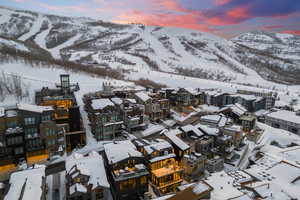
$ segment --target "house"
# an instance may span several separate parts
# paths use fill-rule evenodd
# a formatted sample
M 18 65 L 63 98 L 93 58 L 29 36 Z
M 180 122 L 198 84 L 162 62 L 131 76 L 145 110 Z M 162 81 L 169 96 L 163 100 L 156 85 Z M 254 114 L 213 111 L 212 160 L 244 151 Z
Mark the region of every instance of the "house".
M 104 149 L 105 165 L 110 182 L 111 186 L 111 189 L 114 199 L 138 199 L 144 196 L 144 193 L 148 191 L 148 182 L 149 172 L 144 164 L 145 162 L 143 154 L 137 150 L 136 146 L 132 142 L 127 140 L 128 141 L 121 141 L 105 144 L 104 145 Z
M 116 98 L 111 98 L 111 101 L 114 102 L 119 109 L 122 120 L 123 121 L 127 131 L 129 131 L 144 130 L 148 125 L 148 117 L 145 113 L 145 106 L 141 104 L 138 104 L 135 99 L 122 99 L 118 98 L 114 97 Z
M 190 153 L 192 154 L 184 155 L 184 156 L 182 160 L 182 165 L 184 169 L 184 175 L 186 180 L 194 180 L 200 178 L 204 173 L 205 168 L 206 156 L 199 153 L 193 152 Z
M 241 126 L 237 125 L 231 125 L 229 126 L 225 126 L 222 130 L 223 134 L 226 135 L 231 136 L 233 140 L 234 146 L 236 147 L 240 147 L 241 144 L 244 138 L 244 134 Z
M 218 172 L 222 171 L 224 168 L 224 159 L 222 157 L 218 156 L 214 156 L 213 158 L 209 159 L 206 160 L 205 167 L 207 171 L 211 173 Z
M 80 112 L 74 93 L 80 89 L 78 84 L 70 84 L 70 78 L 68 74 L 60 74 L 60 83 L 56 84 L 56 88 L 52 88 L 44 87 L 39 91 L 35 92 L 35 104 L 42 106 L 50 106 L 54 108 L 54 119 L 57 124 L 68 124 L 69 131 L 65 133 L 66 141 L 66 148 L 69 153 L 75 148 L 79 146 L 85 145 L 85 134 L 83 131 L 83 129 Z
M 12 173 L 9 180 L 9 184 L 8 191 L 4 198 L 4 200 L 24 200 L 28 199 L 33 200 L 46 200 L 46 191 L 47 193 L 45 170 L 45 166 L 43 165 L 37 165 L 33 167 L 25 170 L 19 171 Z
M 151 140 L 153 141 L 139 140 L 135 141 L 144 144 L 140 151 L 145 155 L 147 166 L 150 173 L 150 180 L 154 188 L 155 192 L 159 194 L 163 194 L 177 191 L 176 190 L 177 186 L 179 186 L 183 180 L 183 169 L 176 160 L 176 155 L 175 155 L 173 146 L 165 140 L 161 139 Z
M 190 145 L 189 145 L 180 138 L 180 136 L 182 133 L 182 131 L 178 129 L 172 129 L 174 130 L 167 131 L 167 130 L 163 133 L 166 140 L 170 142 L 174 148 L 176 156 L 178 161 L 181 161 L 184 155 L 189 154 L 191 149 Z
M 213 192 L 213 187 L 210 185 L 205 181 L 201 181 L 197 183 L 195 183 L 193 184 L 181 191 L 177 193 L 173 196 L 167 199 L 170 200 L 180 200 L 184 199 L 193 200 L 206 199 L 210 199 L 211 195 L 212 190 Z
M 194 106 L 196 107 L 201 104 L 204 104 L 204 95 L 202 91 L 201 93 L 199 89 L 189 88 L 179 88 L 176 94 L 176 106 L 181 107 L 185 107 Z
M 244 115 L 240 118 L 242 126 L 244 131 L 249 132 L 253 129 L 255 128 L 256 122 L 256 116 L 251 114 L 246 114 Z
M 209 157 L 211 157 L 212 153 L 212 149 L 214 148 L 214 138 L 213 136 L 209 136 L 207 135 L 197 140 L 195 144 L 195 150 L 196 152 L 206 156 Z
M 222 114 L 215 114 L 213 115 L 205 115 L 200 117 L 200 123 L 202 124 L 211 126 L 216 127 L 223 127 L 227 124 L 231 122 L 231 120 L 224 115 Z
M 170 104 L 168 99 L 166 99 L 166 97 L 161 95 L 158 93 L 151 94 L 151 96 L 150 96 L 145 92 L 138 92 L 136 93 L 135 94 L 135 98 L 139 104 L 143 104 L 145 107 L 145 114 L 148 115 L 150 120 L 153 121 L 159 121 L 168 118 L 170 114 Z
M 300 135 L 300 116 L 296 115 L 296 113 L 291 111 L 281 110 L 273 112 L 272 112 L 266 115 L 265 116 L 265 122 L 266 124 L 275 128 L 283 129 L 299 135 Z
M 109 197 L 105 195 L 107 195 L 110 187 L 106 174 L 105 166 L 104 165 L 104 161 L 102 157 L 99 153 L 93 151 L 85 156 L 79 153 L 75 153 L 71 156 L 67 158 L 66 163 L 66 195 L 67 195 L 66 199 L 71 200 L 84 199 L 99 200 L 106 199 Z
M 92 99 L 90 103 L 86 104 L 86 107 L 88 111 L 88 116 L 91 124 L 91 128 L 92 132 L 95 136 L 95 137 L 98 141 L 103 140 L 111 140 L 115 138 L 120 135 L 122 128 L 123 121 L 122 120 L 119 109 L 117 107 L 110 99 L 106 98 L 101 98 L 103 99 Z
M 58 149 L 51 148 L 51 146 L 57 144 L 59 139 L 55 138 L 53 140 L 51 136 L 58 136 L 55 122 L 53 120 L 54 113 L 54 109 L 50 106 L 42 106 L 26 104 L 21 104 L 17 104 L 18 112 L 20 116 L 20 124 L 24 131 L 24 139 L 26 151 L 26 159 L 29 164 L 41 162 L 45 161 L 50 155 L 53 156 Z M 62 135 L 62 139 L 64 142 L 64 135 Z M 46 147 L 46 143 L 49 148 L 48 150 Z M 54 150 L 50 152 L 49 150 Z
M 219 110 L 219 113 L 221 113 L 231 118 L 236 122 L 239 123 L 240 121 L 240 117 L 247 113 L 248 111 L 245 107 L 238 103 L 234 103 L 236 104 L 231 104 L 227 105 Z

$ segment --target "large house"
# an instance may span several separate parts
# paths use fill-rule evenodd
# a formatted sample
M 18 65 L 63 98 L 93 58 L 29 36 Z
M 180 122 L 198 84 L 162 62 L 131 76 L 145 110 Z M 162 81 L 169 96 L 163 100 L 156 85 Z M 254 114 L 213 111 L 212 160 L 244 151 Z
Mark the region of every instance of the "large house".
M 75 153 L 71 156 L 67 158 L 66 163 L 66 196 L 68 200 L 75 200 L 79 199 L 88 200 L 88 199 L 95 200 L 101 200 L 109 198 L 107 196 L 110 186 L 106 174 L 105 166 L 104 165 L 104 161 L 101 155 L 94 151 L 93 151 L 85 156 L 79 153 Z
M 265 118 L 265 122 L 266 124 L 275 128 L 278 128 L 286 130 L 296 134 L 300 135 L 300 116 L 296 115 L 296 113 L 291 111 L 281 110 L 273 112 L 272 112 L 266 115 Z
M 151 182 L 155 190 L 158 194 L 162 194 L 176 191 L 177 186 L 179 186 L 183 180 L 183 168 L 180 167 L 179 163 L 175 160 L 176 156 L 173 148 L 171 144 L 165 140 L 161 139 L 157 139 L 152 141 L 142 140 L 137 140 L 134 142 L 145 156 L 148 169 L 149 169 Z
M 144 193 L 148 191 L 148 180 L 149 172 L 144 164 L 145 162 L 143 154 L 137 150 L 136 146 L 132 142 L 127 140 L 128 141 L 121 141 L 110 143 L 104 145 L 105 157 L 105 164 L 107 172 L 111 185 L 111 189 L 114 199 L 124 199 L 128 200 L 135 199 L 139 199 L 144 196 Z

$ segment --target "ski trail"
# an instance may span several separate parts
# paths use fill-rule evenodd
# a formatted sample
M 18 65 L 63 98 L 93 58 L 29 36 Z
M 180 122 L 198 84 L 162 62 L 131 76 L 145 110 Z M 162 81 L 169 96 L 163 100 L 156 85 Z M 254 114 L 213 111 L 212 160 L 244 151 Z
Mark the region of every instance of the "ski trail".
M 19 40 L 24 41 L 25 41 L 31 37 L 32 36 L 39 32 L 42 26 L 44 19 L 42 15 L 40 13 L 36 19 L 35 19 L 34 23 L 31 28 L 29 32 L 26 33 L 19 37 Z

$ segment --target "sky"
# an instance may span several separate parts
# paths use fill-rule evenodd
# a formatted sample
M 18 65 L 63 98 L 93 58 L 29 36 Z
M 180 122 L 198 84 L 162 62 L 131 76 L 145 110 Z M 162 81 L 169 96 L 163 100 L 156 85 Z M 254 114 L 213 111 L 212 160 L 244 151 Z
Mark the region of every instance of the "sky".
M 16 8 L 69 16 L 81 16 L 120 23 L 141 23 L 147 25 L 179 27 L 193 29 L 212 33 L 226 38 L 230 38 L 244 32 L 259 30 L 286 33 L 290 33 L 300 35 L 300 0 L 1 0 L 0 5 Z

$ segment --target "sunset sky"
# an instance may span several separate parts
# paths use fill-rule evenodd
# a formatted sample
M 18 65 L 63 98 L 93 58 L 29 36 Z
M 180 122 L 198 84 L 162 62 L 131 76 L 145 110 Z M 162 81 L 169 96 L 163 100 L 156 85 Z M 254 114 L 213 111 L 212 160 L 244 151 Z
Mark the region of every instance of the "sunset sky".
M 147 25 L 153 25 L 181 27 L 199 30 L 208 32 L 229 38 L 243 32 L 255 30 L 264 30 L 276 32 L 292 33 L 300 35 L 300 0 L 1 0 L 0 5 L 49 13 L 71 16 L 84 16 L 109 21 L 121 23 L 143 23 Z

